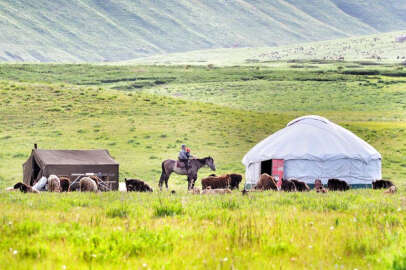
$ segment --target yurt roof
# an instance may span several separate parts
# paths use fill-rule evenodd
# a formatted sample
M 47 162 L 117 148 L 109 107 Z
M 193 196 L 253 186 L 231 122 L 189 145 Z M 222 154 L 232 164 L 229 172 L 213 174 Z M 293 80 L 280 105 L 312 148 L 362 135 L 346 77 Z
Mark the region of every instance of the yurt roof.
M 295 119 L 288 123 L 286 127 L 276 132 L 265 139 L 252 148 L 244 157 L 242 162 L 247 166 L 252 163 L 273 159 L 279 159 L 290 160 L 294 159 L 315 160 L 321 161 L 325 160 L 348 159 L 355 159 L 367 162 L 374 159 L 381 159 L 381 155 L 373 147 L 350 131 L 334 123 L 323 117 L 312 115 L 308 115 Z

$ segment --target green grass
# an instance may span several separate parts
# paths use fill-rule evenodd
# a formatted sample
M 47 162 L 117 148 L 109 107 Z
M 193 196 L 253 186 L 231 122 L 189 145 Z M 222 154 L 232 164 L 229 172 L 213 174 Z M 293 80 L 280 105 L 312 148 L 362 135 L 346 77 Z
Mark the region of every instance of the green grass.
M 169 1 L 106 1 L 90 0 L 65 2 L 40 0 L 35 2 L 24 0 L 17 1 L 3 0 L 0 4 L 0 16 L 2 20 L 0 27 L 0 61 L 20 62 L 96 62 L 129 60 L 139 57 L 158 54 L 217 48 L 236 48 L 274 46 L 365 35 L 405 29 L 406 25 L 404 14 L 406 10 L 403 0 L 380 1 L 370 0 L 366 6 L 363 0 L 332 0 L 304 2 L 300 0 L 272 1 L 259 0 L 254 3 L 245 1 L 217 1 L 193 3 L 188 0 Z
M 0 269 L 123 269 L 145 268 L 158 269 L 222 269 L 237 268 L 304 269 L 402 269 L 405 260 L 406 184 L 406 167 L 405 80 L 398 65 L 367 66 L 351 62 L 320 64 L 305 61 L 299 64 L 317 66 L 312 68 L 297 68 L 281 62 L 279 66 L 213 67 L 155 66 L 29 65 L 0 65 Z M 60 149 L 107 148 L 120 165 L 120 179 L 132 177 L 143 179 L 156 190 L 163 159 L 176 158 L 181 143 L 187 143 L 195 156 L 214 156 L 218 174 L 231 172 L 244 173 L 241 158 L 257 142 L 286 125 L 290 120 L 305 114 L 319 114 L 349 129 L 375 147 L 383 156 L 383 176 L 395 182 L 400 192 L 394 195 L 384 195 L 382 191 L 354 190 L 344 193 L 254 193 L 244 197 L 238 192 L 228 195 L 203 196 L 187 194 L 185 177 L 172 176 L 168 183 L 175 196 L 168 192 L 143 194 L 114 192 L 95 194 L 26 194 L 5 192 L 4 188 L 22 180 L 22 164 L 29 154 L 34 142 L 41 148 Z M 374 75 L 355 75 L 353 65 L 366 74 L 375 69 Z M 199 179 L 211 172 L 206 168 L 200 172 Z M 129 77 L 144 86 L 133 87 Z M 148 83 L 167 80 L 163 83 Z
M 404 255 L 406 231 L 404 227 L 406 203 L 404 191 L 394 196 L 384 196 L 381 191 L 354 190 L 344 193 L 330 193 L 322 195 L 311 192 L 302 194 L 255 193 L 245 198 L 238 191 L 226 196 L 218 195 L 211 196 L 189 195 L 183 192 L 173 195 L 167 193 L 157 194 L 128 194 L 122 193 L 90 194 L 42 194 L 38 196 L 15 193 L 0 193 L 0 207 L 2 211 L 0 226 L 1 237 L 0 254 L 2 269 L 30 268 L 55 269 L 65 268 L 120 269 L 147 268 L 190 269 L 191 264 L 196 269 L 211 268 L 229 269 L 233 267 L 244 268 L 292 269 L 302 268 L 333 269 L 337 267 L 347 269 L 400 269 Z M 105 209 L 121 203 L 125 204 L 126 215 L 105 215 Z M 89 201 L 87 206 L 78 206 L 72 202 L 85 200 Z

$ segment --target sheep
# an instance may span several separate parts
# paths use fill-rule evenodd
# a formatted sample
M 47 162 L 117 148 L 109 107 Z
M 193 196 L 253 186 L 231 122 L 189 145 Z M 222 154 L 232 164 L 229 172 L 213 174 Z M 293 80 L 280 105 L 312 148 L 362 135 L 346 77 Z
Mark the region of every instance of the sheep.
M 268 174 L 265 173 L 261 175 L 259 180 L 256 186 L 255 187 L 256 190 L 273 190 L 277 191 L 278 190 L 276 181 L 275 181 L 274 177 L 273 177 Z
M 71 183 L 69 178 L 67 177 L 59 177 L 60 181 L 61 192 L 68 192 L 69 190 L 70 183 Z
M 383 180 L 383 179 L 381 180 L 377 180 L 372 182 L 372 185 L 373 189 L 385 189 L 395 185 L 390 181 L 388 180 Z
M 127 192 L 127 189 L 124 182 L 119 182 L 118 189 L 120 192 Z
M 21 192 L 26 193 L 40 193 L 39 191 L 35 189 L 30 186 L 26 185 L 25 183 L 19 182 L 15 184 L 13 188 L 15 189 L 19 189 Z
M 194 194 L 200 194 L 201 192 L 202 191 L 198 188 L 194 188 L 190 190 L 189 189 L 188 193 L 196 195 Z
M 315 191 L 318 193 L 326 193 L 328 192 L 326 188 L 325 189 L 320 179 L 316 179 L 315 182 Z
M 297 191 L 300 192 L 306 192 L 310 191 L 310 189 L 308 185 L 304 182 L 300 181 L 296 179 L 290 179 L 292 180 L 289 180 L 293 182 L 295 186 Z
M 345 191 L 349 190 L 350 187 L 349 186 L 346 182 L 338 179 L 329 179 L 328 182 L 328 189 L 332 191 Z
M 55 175 L 50 175 L 48 178 L 48 191 L 51 192 L 61 192 L 61 188 L 60 181 L 59 177 Z
M 18 190 L 13 187 L 15 186 L 13 186 L 5 188 L 5 191 L 11 192 L 12 191 L 16 191 Z
M 394 186 L 388 187 L 390 188 L 383 192 L 386 194 L 393 194 L 397 192 L 397 190 L 396 186 L 392 185 Z
M 131 191 L 140 192 L 153 192 L 153 190 L 151 187 L 141 180 L 137 179 L 129 179 L 125 178 L 125 182 L 127 190 L 127 192 L 133 192 Z
M 228 188 L 224 189 L 220 188 L 216 189 L 211 189 L 210 187 L 206 189 L 205 189 L 200 193 L 203 194 L 229 194 L 233 192 L 229 189 Z
M 96 182 L 98 189 L 98 190 L 103 191 L 101 192 L 111 191 L 111 188 L 105 183 L 97 176 L 96 176 L 92 175 L 94 176 L 89 176 L 89 178 L 90 178 Z
M 230 176 L 228 175 L 223 175 L 225 176 L 220 176 L 203 178 L 201 181 L 202 189 L 206 189 L 209 187 L 212 189 L 224 189 L 229 188 L 231 180 Z
M 252 189 L 248 190 L 244 188 L 241 192 L 243 196 L 245 196 L 249 194 L 247 193 L 260 192 L 264 191 L 265 190 L 257 189 Z
M 96 192 L 98 191 L 96 182 L 92 179 L 88 177 L 84 177 L 80 179 L 80 184 L 79 184 L 81 193 L 82 192 Z
M 238 190 L 239 189 L 239 185 L 242 180 L 242 175 L 233 173 L 231 174 L 229 174 L 231 180 L 230 183 L 230 188 L 231 190 L 236 189 Z
M 297 191 L 296 188 L 295 184 L 292 181 L 283 179 L 282 180 L 281 190 L 287 192 L 293 192 Z

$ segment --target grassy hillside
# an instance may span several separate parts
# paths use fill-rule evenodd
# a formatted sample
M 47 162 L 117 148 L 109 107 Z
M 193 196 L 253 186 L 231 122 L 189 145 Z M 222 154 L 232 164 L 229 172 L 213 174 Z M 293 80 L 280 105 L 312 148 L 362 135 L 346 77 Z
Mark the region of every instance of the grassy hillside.
M 272 65 L 281 65 L 277 61 L 312 60 L 335 61 L 343 59 L 349 61 L 391 62 L 406 63 L 406 42 L 402 42 L 396 41 L 401 37 L 406 36 L 406 31 L 398 31 L 383 34 L 371 35 L 318 42 L 302 43 L 292 45 L 273 47 L 241 48 L 234 48 L 201 50 L 179 53 L 163 54 L 139 58 L 122 62 L 125 64 L 146 64 L 169 65 L 207 65 L 209 64 L 221 66 L 228 65 L 251 65 L 255 64 Z
M 226 68 L 186 67 L 59 65 L 0 65 L 1 95 L 0 128 L 0 145 L 4 162 L 0 164 L 0 177 L 6 180 L 2 184 L 15 182 L 21 178 L 21 165 L 35 141 L 43 148 L 108 148 L 121 164 L 121 178 L 132 176 L 143 178 L 155 186 L 159 178 L 161 161 L 167 158 L 176 158 L 179 146 L 183 142 L 189 144 L 197 156 L 214 156 L 220 172 L 234 171 L 243 172 L 242 157 L 255 143 L 284 126 L 290 119 L 306 114 L 320 114 L 347 127 L 376 147 L 384 156 L 384 176 L 402 182 L 406 175 L 403 153 L 405 146 L 405 123 L 406 111 L 405 72 L 397 67 L 363 66 L 354 67 L 354 63 L 347 63 L 351 68 L 336 68 L 342 64 L 331 63 L 328 68 L 322 65 L 308 69 L 262 67 Z M 355 75 L 350 73 L 367 73 L 372 71 L 374 75 Z M 183 177 L 179 177 L 174 183 L 183 185 Z
M 328 0 L 318 1 L 301 1 L 297 0 L 279 1 L 194 1 L 185 0 L 177 1 L 148 1 L 142 0 L 102 1 L 96 0 L 74 1 L 47 1 L 8 0 L 0 2 L 0 61 L 59 62 L 98 61 L 120 61 L 153 54 L 181 52 L 200 49 L 273 46 L 370 34 L 386 31 L 406 29 L 406 20 L 404 15 L 406 8 L 402 0 L 380 1 L 345 1 Z
M 296 63 L 281 63 L 277 66 L 257 66 L 210 68 L 203 66 L 123 66 L 81 65 L 0 65 L 0 227 L 0 269 L 234 269 L 404 269 L 406 265 L 406 210 L 406 162 L 404 154 L 406 150 L 406 78 L 405 71 L 398 65 L 367 66 L 355 63 L 327 63 L 302 62 L 299 69 Z M 234 172 L 245 173 L 240 159 L 255 143 L 284 126 L 294 117 L 313 113 L 325 116 L 349 129 L 374 146 L 383 155 L 383 176 L 394 181 L 400 191 L 393 196 L 374 190 L 352 190 L 345 193 L 254 193 L 244 197 L 237 191 L 225 196 L 203 196 L 187 194 L 185 177 L 173 176 L 169 182 L 170 189 L 178 191 L 174 196 L 168 192 L 145 194 L 112 192 L 96 194 L 73 193 L 63 194 L 26 194 L 3 191 L 5 187 L 21 180 L 23 163 L 35 141 L 42 148 L 67 148 L 74 149 L 107 148 L 120 164 L 120 178 L 135 177 L 144 179 L 156 190 L 162 159 L 176 158 L 179 145 L 185 141 L 197 156 L 213 155 L 219 173 Z M 205 168 L 199 178 L 210 173 Z

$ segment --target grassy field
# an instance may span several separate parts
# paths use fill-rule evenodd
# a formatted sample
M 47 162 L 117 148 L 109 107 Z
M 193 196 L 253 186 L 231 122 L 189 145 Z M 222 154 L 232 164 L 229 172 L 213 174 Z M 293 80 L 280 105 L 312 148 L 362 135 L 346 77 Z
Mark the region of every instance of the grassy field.
M 331 269 L 404 269 L 406 261 L 406 231 L 404 226 L 406 219 L 406 201 L 405 192 L 392 196 L 384 196 L 381 191 L 355 190 L 344 193 L 331 193 L 324 195 L 314 193 L 298 194 L 281 194 L 268 192 L 242 197 L 240 193 L 224 196 L 199 196 L 187 194 L 183 191 L 174 196 L 167 193 L 155 194 L 131 194 L 119 193 L 97 194 L 52 194 L 30 195 L 1 193 L 0 247 L 1 269 L 203 269 Z
M 406 223 L 406 159 L 406 75 L 402 66 L 330 61 L 326 63 L 305 62 L 218 68 L 209 66 L 118 66 L 86 65 L 0 65 L 0 212 L 0 269 L 131 269 L 135 268 L 168 269 L 212 268 L 221 269 L 269 268 L 280 269 L 406 269 Z M 257 142 L 286 125 L 289 120 L 305 114 L 318 114 L 342 125 L 370 143 L 383 155 L 383 176 L 395 182 L 400 190 L 396 195 L 384 195 L 382 191 L 354 190 L 344 193 L 308 194 L 257 193 L 244 197 L 238 192 L 225 196 L 196 196 L 187 194 L 185 177 L 173 176 L 168 185 L 178 193 L 130 194 L 114 192 L 99 194 L 24 194 L 3 192 L 4 188 L 21 180 L 23 163 L 35 142 L 42 148 L 80 149 L 107 148 L 120 164 L 120 178 L 135 177 L 144 179 L 156 190 L 162 160 L 176 157 L 181 143 L 187 143 L 196 156 L 213 156 L 219 174 L 229 172 L 244 173 L 241 158 Z M 199 176 L 207 175 L 210 170 L 204 169 Z

